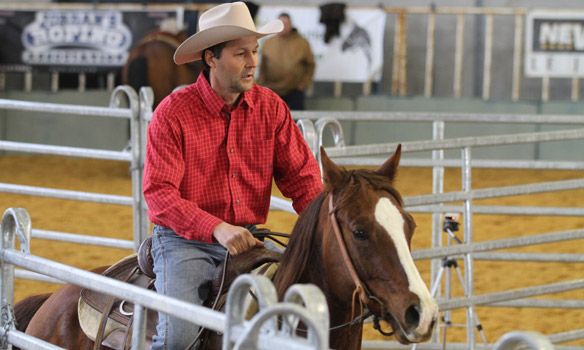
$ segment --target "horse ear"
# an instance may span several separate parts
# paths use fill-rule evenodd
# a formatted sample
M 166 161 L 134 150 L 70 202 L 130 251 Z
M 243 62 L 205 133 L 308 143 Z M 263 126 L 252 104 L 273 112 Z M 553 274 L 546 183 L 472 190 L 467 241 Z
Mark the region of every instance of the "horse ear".
M 401 144 L 398 144 L 397 148 L 392 155 L 376 172 L 379 174 L 387 176 L 392 183 L 397 175 L 397 170 L 401 156 Z
M 320 146 L 321 158 L 324 182 L 328 190 L 332 191 L 335 185 L 340 183 L 343 178 L 343 169 L 339 167 L 333 162 L 330 159 L 326 153 L 323 146 Z

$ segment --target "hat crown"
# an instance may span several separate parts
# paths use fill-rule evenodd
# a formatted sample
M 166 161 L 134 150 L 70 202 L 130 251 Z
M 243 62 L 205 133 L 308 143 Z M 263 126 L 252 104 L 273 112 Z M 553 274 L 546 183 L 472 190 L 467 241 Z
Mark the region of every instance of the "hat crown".
M 174 59 L 175 63 L 180 64 L 186 63 L 201 59 L 203 50 L 220 43 L 237 39 L 252 35 L 258 38 L 271 34 L 280 32 L 283 28 L 283 24 L 279 19 L 275 19 L 262 26 L 259 30 L 256 30 L 254 21 L 247 6 L 242 1 L 237 2 L 222 4 L 208 10 L 199 17 L 199 31 L 188 38 L 179 46 L 175 52 Z
M 249 29 L 255 31 L 255 25 L 248 8 L 243 2 L 235 2 L 233 3 L 228 3 L 216 6 L 217 7 L 212 8 L 201 15 L 199 22 L 199 30 L 202 31 L 216 26 L 227 25 L 237 26 Z

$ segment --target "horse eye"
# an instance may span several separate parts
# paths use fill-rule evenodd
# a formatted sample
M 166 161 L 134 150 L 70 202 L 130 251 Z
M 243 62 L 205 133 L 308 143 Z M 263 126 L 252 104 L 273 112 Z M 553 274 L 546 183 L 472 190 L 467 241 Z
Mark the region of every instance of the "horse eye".
M 355 238 L 356 239 L 361 241 L 369 239 L 368 238 L 368 233 L 365 231 L 361 229 L 359 229 L 354 231 L 353 230 L 353 235 Z

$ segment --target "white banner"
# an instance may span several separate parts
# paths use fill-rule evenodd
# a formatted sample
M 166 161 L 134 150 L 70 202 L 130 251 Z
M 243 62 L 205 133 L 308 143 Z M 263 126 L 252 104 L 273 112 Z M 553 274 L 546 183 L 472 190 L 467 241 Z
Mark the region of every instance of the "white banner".
M 584 13 L 539 12 L 535 11 L 527 14 L 526 19 L 525 64 L 525 76 L 530 77 L 553 77 L 568 78 L 584 76 Z
M 289 6 L 291 7 L 261 6 L 256 18 L 256 23 L 258 28 L 269 21 L 276 18 L 284 12 L 289 14 L 293 25 L 303 37 L 309 41 L 316 63 L 315 74 L 313 80 L 323 82 L 356 82 L 377 81 L 381 80 L 383 65 L 383 43 L 386 15 L 382 9 L 345 9 L 345 19 L 340 28 L 340 37 L 333 38 L 328 44 L 324 42 L 325 25 L 319 22 L 321 9 L 313 7 Z

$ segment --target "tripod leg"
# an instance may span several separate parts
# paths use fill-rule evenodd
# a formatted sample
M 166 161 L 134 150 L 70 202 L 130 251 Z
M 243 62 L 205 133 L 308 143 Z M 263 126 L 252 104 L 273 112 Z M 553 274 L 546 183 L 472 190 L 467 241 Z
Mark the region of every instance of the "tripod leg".
M 487 341 L 483 331 L 483 328 L 477 315 L 475 307 L 473 305 L 473 314 L 475 315 L 476 327 L 479 333 L 484 344 L 487 344 Z M 458 265 L 453 266 L 455 267 L 458 277 L 459 280 L 464 293 L 465 297 L 468 297 L 466 286 L 462 277 L 462 275 Z
M 443 274 L 445 269 L 444 266 L 441 266 L 439 270 L 435 282 L 434 280 L 434 284 L 431 289 L 431 296 L 434 297 L 436 296 L 437 290 L 440 284 L 441 280 Z
M 446 345 L 447 333 L 448 326 L 445 326 L 443 330 L 442 348 L 442 350 L 446 349 Z

